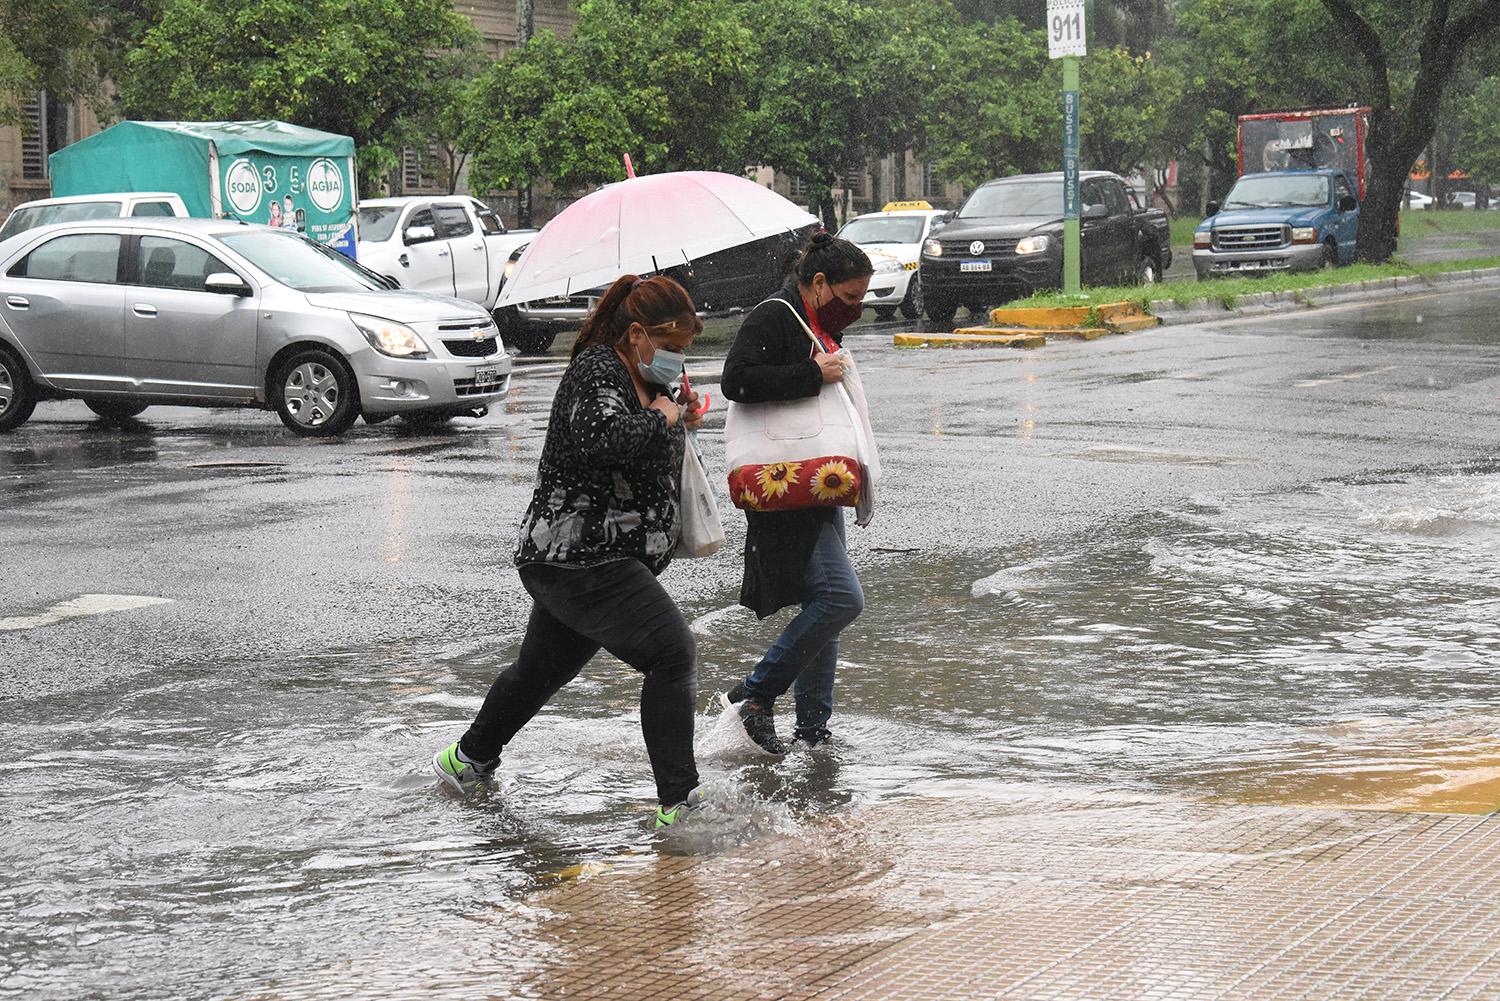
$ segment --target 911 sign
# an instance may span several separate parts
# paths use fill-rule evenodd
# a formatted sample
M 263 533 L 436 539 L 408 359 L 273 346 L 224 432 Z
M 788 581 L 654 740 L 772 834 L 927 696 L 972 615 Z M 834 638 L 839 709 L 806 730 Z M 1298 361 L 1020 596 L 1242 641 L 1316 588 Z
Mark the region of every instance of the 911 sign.
M 1049 58 L 1086 55 L 1085 20 L 1085 0 L 1048 0 L 1047 11 Z

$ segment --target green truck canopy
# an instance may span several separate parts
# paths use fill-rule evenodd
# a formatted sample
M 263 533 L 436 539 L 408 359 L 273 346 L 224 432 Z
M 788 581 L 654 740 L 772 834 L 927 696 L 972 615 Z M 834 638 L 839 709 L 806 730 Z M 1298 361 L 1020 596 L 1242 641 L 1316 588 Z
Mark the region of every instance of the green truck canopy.
M 239 122 L 123 122 L 62 149 L 48 157 L 54 197 L 132 191 L 162 191 L 179 193 L 192 216 L 233 218 L 297 230 L 353 256 L 355 207 L 354 141 L 349 137 L 271 120 Z

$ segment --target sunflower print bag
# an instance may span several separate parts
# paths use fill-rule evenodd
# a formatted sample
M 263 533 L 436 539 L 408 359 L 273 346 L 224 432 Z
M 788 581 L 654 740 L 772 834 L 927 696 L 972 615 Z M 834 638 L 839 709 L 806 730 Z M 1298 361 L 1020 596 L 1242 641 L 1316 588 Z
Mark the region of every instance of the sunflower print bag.
M 786 511 L 828 506 L 857 507 L 874 484 L 871 474 L 875 452 L 867 418 L 843 383 L 825 384 L 818 395 L 797 400 L 749 404 L 731 403 L 724 428 L 730 497 L 737 508 L 759 511 Z M 846 348 L 838 352 L 849 358 Z

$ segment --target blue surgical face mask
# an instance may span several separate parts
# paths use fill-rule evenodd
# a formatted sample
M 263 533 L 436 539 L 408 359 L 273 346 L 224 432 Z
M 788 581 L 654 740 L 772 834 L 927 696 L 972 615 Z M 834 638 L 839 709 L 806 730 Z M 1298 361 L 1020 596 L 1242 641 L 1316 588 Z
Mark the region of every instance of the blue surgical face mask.
M 685 354 L 656 348 L 652 362 L 648 364 L 641 361 L 638 349 L 636 351 L 638 362 L 638 369 L 643 379 L 649 384 L 667 386 L 683 372 L 686 358 Z

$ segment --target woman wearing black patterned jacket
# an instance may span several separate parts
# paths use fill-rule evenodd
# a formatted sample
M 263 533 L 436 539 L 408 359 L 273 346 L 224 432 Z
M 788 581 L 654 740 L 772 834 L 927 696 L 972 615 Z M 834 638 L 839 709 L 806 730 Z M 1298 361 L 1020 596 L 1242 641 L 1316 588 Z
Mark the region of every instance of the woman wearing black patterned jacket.
M 689 295 L 671 278 L 624 276 L 610 287 L 582 328 L 553 403 L 534 494 L 521 526 L 515 557 L 522 583 L 535 602 L 517 659 L 496 678 L 476 719 L 460 740 L 435 754 L 434 769 L 445 784 L 463 793 L 488 781 L 506 744 L 602 648 L 645 675 L 640 700 L 642 728 L 658 791 L 657 828 L 673 824 L 702 801 L 694 757 L 695 643 L 686 620 L 656 578 L 669 563 L 679 536 L 679 503 L 685 432 L 702 424 L 696 392 L 679 401 L 668 395 L 667 385 L 681 374 L 685 351 L 702 327 Z

